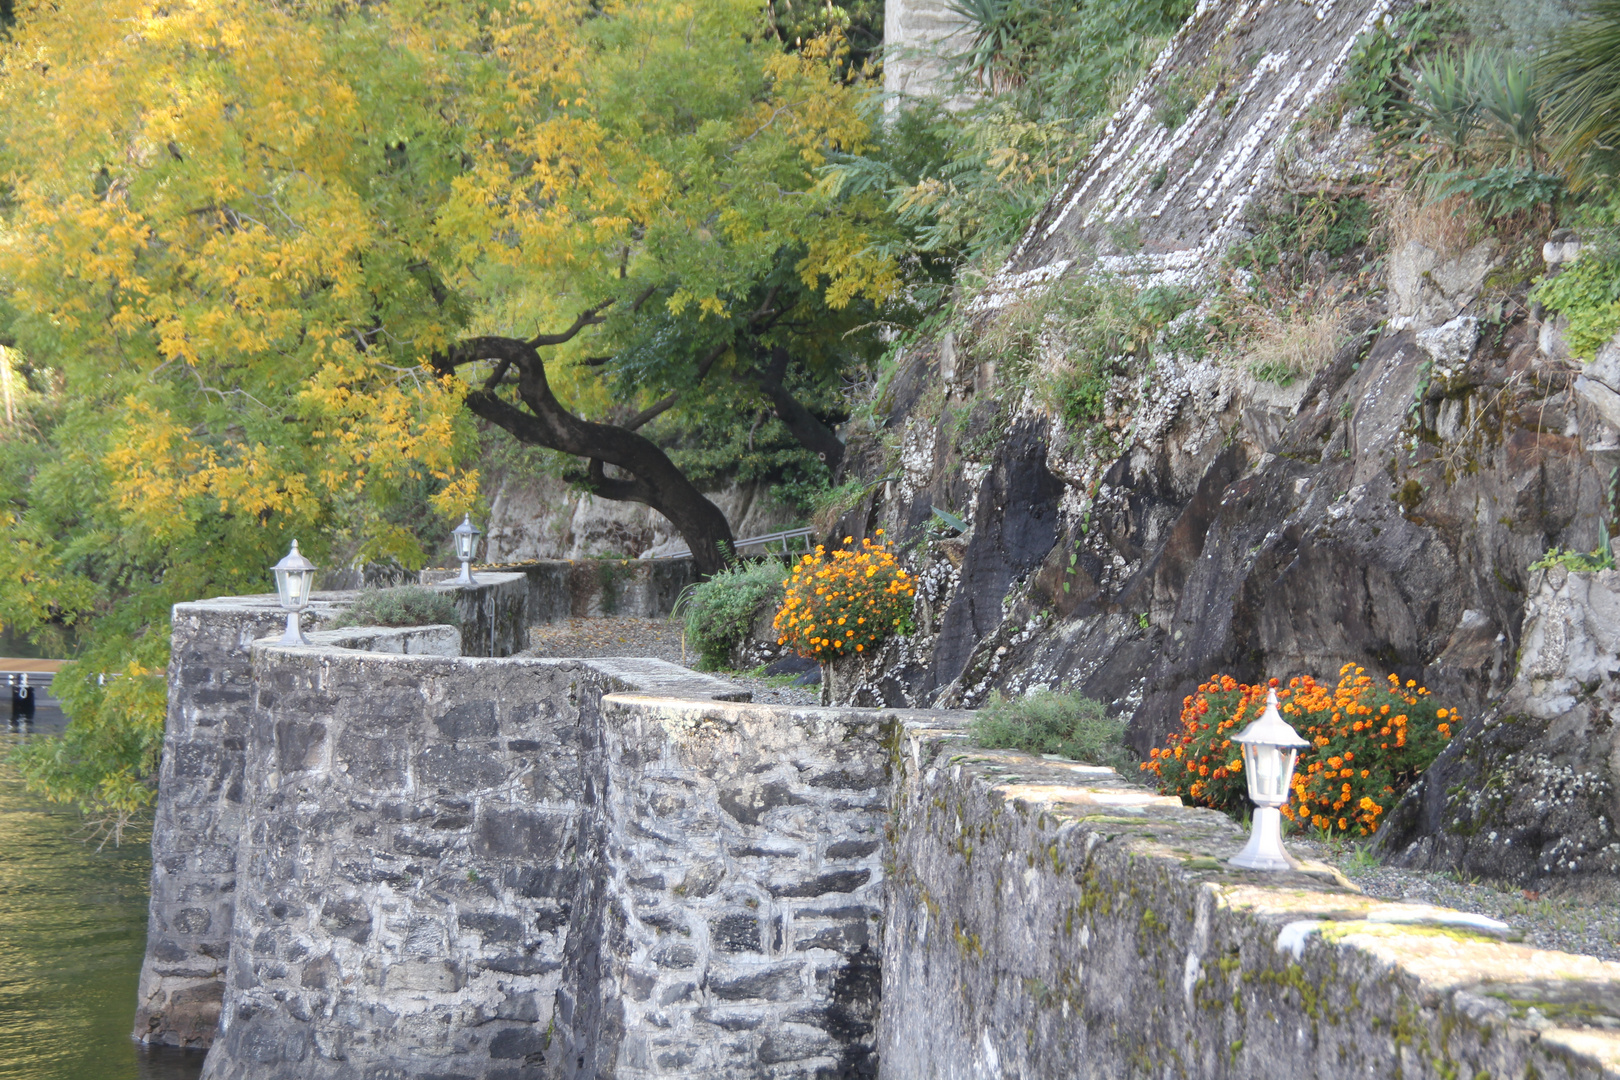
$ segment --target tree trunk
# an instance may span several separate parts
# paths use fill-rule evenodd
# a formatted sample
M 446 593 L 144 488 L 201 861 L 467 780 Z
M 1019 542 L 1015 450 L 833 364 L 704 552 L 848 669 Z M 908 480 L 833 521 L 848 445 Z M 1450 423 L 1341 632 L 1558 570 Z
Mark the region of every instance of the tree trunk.
M 584 420 L 562 407 L 551 392 L 536 344 L 556 344 L 569 338 L 591 319 L 594 312 L 582 316 L 570 332 L 532 341 L 486 336 L 461 342 L 434 358 L 433 367 L 443 373 L 453 372 L 456 366 L 478 360 L 495 360 L 498 368 L 482 388 L 469 393 L 465 403 L 471 411 L 507 431 L 522 443 L 546 447 L 588 460 L 588 483 L 596 494 L 614 501 L 635 501 L 651 507 L 669 519 L 690 547 L 699 575 L 706 577 L 726 567 L 731 556 L 734 538 L 723 513 L 699 491 L 656 444 L 627 428 Z M 517 390 L 526 410 L 495 393 L 512 367 L 517 368 Z M 606 463 L 629 475 L 625 478 L 606 476 Z
M 834 431 L 808 410 L 783 384 L 790 357 L 784 348 L 773 345 L 769 364 L 754 371 L 754 379 L 772 402 L 777 416 L 800 443 L 819 457 L 827 466 L 835 479 L 844 453 L 844 445 Z

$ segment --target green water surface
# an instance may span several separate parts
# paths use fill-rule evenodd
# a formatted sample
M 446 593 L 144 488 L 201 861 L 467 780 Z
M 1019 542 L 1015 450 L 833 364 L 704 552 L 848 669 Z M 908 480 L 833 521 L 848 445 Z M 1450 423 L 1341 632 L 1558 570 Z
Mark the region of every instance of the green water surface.
M 14 769 L 0 761 L 0 1080 L 192 1080 L 201 1072 L 202 1053 L 142 1049 L 130 1037 L 147 921 L 150 852 L 147 834 L 126 835 L 121 847 L 85 842 L 85 824 L 72 809 L 51 806 L 26 793 Z M 20 739 L 38 736 L 7 733 L 8 715 L 0 715 L 0 758 Z

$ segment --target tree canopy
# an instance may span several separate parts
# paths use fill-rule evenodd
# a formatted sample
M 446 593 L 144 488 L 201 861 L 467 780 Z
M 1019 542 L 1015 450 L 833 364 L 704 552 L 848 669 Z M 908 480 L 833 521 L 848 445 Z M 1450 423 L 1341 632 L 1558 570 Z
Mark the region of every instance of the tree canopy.
M 576 479 L 603 495 L 650 502 L 677 523 L 707 569 L 717 565 L 730 529 L 662 449 L 638 430 L 657 419 L 758 401 L 831 466 L 842 448 L 802 393 L 872 346 L 873 312 L 900 284 L 876 197 L 840 195 L 817 178 L 829 154 L 859 152 L 870 138 L 869 69 L 853 58 L 835 18 L 787 41 L 769 11 L 744 0 L 297 3 L 256 0 L 102 0 L 72 7 L 19 1 L 0 63 L 0 331 L 37 401 L 0 453 L 0 518 L 10 542 L 0 552 L 0 625 L 28 635 L 82 638 L 81 682 L 114 671 L 153 687 L 167 654 L 167 606 L 198 595 L 264 591 L 267 568 L 293 538 L 325 565 L 391 558 L 413 567 L 478 495 L 476 415 L 525 441 L 577 456 Z M 127 803 L 161 735 L 161 694 L 123 707 L 122 781 L 99 773 L 59 789 Z M 36 776 L 67 776 L 78 752 L 70 740 L 34 763 Z M 79 709 L 92 713 L 103 698 L 86 688 Z

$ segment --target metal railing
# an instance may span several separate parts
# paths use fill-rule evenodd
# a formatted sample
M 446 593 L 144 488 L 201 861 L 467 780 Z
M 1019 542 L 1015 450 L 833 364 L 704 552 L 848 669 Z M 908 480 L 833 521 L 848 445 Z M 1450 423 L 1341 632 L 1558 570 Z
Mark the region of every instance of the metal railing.
M 782 544 L 781 553 L 788 553 L 790 540 L 804 538 L 804 551 L 808 553 L 813 547 L 811 540 L 815 530 L 809 526 L 799 528 L 780 531 L 735 541 L 733 546 L 736 553 L 742 556 L 745 548 L 764 546 L 768 548 L 769 544 L 778 542 Z M 654 559 L 686 558 L 692 556 L 689 547 L 650 557 Z

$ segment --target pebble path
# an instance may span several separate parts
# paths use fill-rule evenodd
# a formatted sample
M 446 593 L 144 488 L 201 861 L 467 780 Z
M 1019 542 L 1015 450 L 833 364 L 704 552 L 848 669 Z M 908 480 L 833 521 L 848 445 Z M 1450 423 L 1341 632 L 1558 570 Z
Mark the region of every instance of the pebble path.
M 680 623 L 672 620 L 629 617 L 594 617 L 563 620 L 531 628 L 528 655 L 547 657 L 574 657 L 581 658 L 615 656 L 651 657 L 697 669 L 697 651 L 683 648 Z M 802 685 L 794 675 L 770 676 L 757 669 L 750 672 L 719 671 L 713 674 L 751 690 L 756 703 L 790 705 L 817 705 L 820 699 L 819 684 Z

